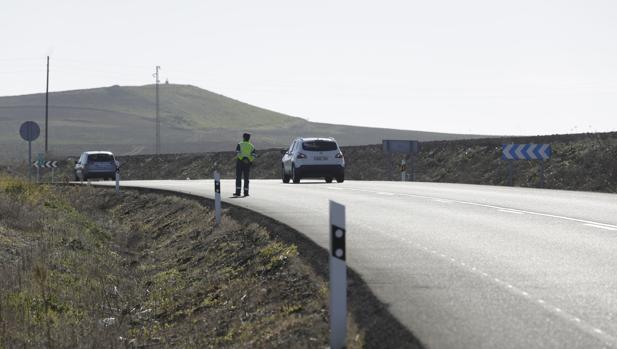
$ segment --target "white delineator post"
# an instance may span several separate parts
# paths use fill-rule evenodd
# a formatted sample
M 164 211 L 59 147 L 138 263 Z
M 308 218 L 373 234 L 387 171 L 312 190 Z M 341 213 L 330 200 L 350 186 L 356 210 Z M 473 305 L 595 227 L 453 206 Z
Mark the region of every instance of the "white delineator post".
M 329 260 L 330 282 L 330 348 L 335 349 L 345 348 L 346 344 L 347 320 L 347 282 L 346 251 L 345 242 L 346 238 L 345 219 L 345 206 L 332 201 L 330 201 L 330 255 Z
M 115 180 L 115 189 L 116 193 L 120 194 L 120 168 L 118 164 L 116 165 Z
M 217 171 L 214 172 L 215 194 L 215 217 L 216 225 L 218 226 L 221 222 L 221 200 L 220 179 L 220 173 Z

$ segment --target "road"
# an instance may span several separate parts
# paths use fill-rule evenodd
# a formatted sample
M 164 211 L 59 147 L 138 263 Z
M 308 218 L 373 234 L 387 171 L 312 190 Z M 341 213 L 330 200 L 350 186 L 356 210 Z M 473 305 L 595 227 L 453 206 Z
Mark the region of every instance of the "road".
M 288 225 L 305 234 L 324 248 L 328 247 L 328 200 L 334 200 L 347 206 L 347 263 L 360 274 L 380 300 L 389 305 L 391 313 L 413 332 L 427 348 L 592 348 L 617 347 L 617 195 L 596 193 L 452 184 L 349 181 L 342 183 L 304 182 L 300 184 L 284 184 L 276 180 L 255 180 L 251 182 L 251 198 L 230 199 L 235 184 L 225 179 L 222 183 L 224 201 L 262 213 Z M 204 180 L 185 181 L 125 181 L 123 185 L 156 188 L 213 197 L 213 182 Z

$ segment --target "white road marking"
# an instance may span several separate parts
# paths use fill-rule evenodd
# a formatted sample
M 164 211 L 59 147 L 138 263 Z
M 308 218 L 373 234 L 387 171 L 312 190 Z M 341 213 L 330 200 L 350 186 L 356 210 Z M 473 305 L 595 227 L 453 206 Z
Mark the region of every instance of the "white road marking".
M 394 196 L 395 195 L 394 193 L 384 192 L 377 192 L 377 194 L 382 195 L 390 196 Z
M 452 203 L 452 200 L 450 200 L 437 198 L 432 200 L 435 200 L 433 201 L 444 203 Z
M 391 193 L 392 195 L 396 195 L 420 198 L 434 200 L 447 200 L 451 202 L 462 204 L 508 211 L 511 213 L 518 212 L 523 214 L 527 214 L 564 220 L 573 221 L 586 224 L 591 224 L 599 228 L 601 226 L 609 230 L 617 230 L 617 225 L 609 224 L 587 220 L 563 216 L 545 213 L 523 210 L 500 206 L 479 203 L 466 201 L 454 200 L 423 195 L 403 193 Z M 380 192 L 369 190 L 353 188 L 340 188 L 343 189 L 362 192 L 375 193 L 380 193 Z
M 586 223 L 583 225 L 587 226 L 602 229 L 606 230 L 617 231 L 617 227 L 613 227 L 601 225 L 595 224 Z
M 504 209 L 499 209 L 500 212 L 515 214 L 523 215 L 525 213 L 523 212 L 514 210 Z
M 617 339 L 598 328 L 584 322 L 579 318 L 565 312 L 560 308 L 549 304 L 543 299 L 538 298 L 536 301 L 542 308 L 551 313 L 564 319 L 574 322 L 579 329 L 604 341 L 613 345 L 617 344 Z M 493 280 L 502 287 L 504 287 L 514 294 L 519 294 L 527 298 L 531 295 L 527 292 L 517 288 L 512 284 L 505 282 L 498 278 L 494 278 Z M 450 258 L 446 255 L 435 250 L 430 250 L 425 246 L 424 246 L 410 242 L 408 242 L 422 248 L 428 252 L 435 254 L 437 254 L 443 258 L 449 258 L 452 262 L 456 262 L 454 258 Z M 484 272 L 479 272 L 483 277 L 488 277 L 488 274 Z M 476 267 L 467 266 L 467 267 L 473 271 L 477 271 Z M 460 262 L 461 266 L 466 266 L 465 262 Z

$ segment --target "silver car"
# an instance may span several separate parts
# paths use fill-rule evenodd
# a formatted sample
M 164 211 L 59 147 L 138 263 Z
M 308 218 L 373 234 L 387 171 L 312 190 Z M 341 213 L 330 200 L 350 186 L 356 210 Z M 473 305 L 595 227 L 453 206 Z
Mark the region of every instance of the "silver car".
M 75 181 L 83 180 L 83 181 L 94 178 L 107 179 L 115 179 L 115 174 L 119 164 L 112 153 L 108 151 L 88 151 L 82 153 L 74 168 Z

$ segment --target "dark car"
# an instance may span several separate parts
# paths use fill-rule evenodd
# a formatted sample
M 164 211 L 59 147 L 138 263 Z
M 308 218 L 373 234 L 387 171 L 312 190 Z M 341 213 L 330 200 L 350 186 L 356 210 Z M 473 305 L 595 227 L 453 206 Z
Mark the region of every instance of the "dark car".
M 75 181 L 93 179 L 97 178 L 102 179 L 114 179 L 118 163 L 115 159 L 113 153 L 106 151 L 89 151 L 82 153 L 74 168 Z

